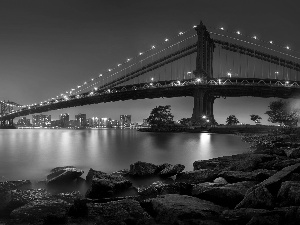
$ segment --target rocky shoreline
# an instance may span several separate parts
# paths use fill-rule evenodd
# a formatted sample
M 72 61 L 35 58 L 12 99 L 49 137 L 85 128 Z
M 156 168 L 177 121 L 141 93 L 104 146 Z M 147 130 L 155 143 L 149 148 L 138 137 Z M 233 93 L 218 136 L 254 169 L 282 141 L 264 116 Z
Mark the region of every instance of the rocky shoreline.
M 242 224 L 252 225 L 256 224 L 289 225 L 300 224 L 300 138 L 298 133 L 291 133 L 285 134 L 279 133 L 277 134 L 250 134 L 242 136 L 243 140 L 251 143 L 253 149 L 248 153 L 195 161 L 193 171 L 184 171 L 184 166 L 179 164 L 175 165 L 168 164 L 156 165 L 145 162 L 136 162 L 127 169 L 110 174 L 90 169 L 84 181 L 80 177 L 84 171 L 70 166 L 54 168 L 47 177 L 45 182 L 48 187 L 63 186 L 75 181 L 85 182 L 89 187 L 85 195 L 81 195 L 78 191 L 53 194 L 42 188 L 32 189 L 30 180 L 0 182 L 0 225 L 21 224 L 81 224 L 85 225 L 96 224 L 168 224 L 237 225 Z M 168 182 L 158 181 L 146 187 L 134 187 L 130 179 L 139 178 L 156 177 L 168 180 Z

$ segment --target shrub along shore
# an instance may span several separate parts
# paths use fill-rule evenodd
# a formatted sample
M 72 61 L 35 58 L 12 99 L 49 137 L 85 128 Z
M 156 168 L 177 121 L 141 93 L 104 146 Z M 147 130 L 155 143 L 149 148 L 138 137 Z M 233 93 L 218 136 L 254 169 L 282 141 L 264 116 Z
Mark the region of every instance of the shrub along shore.
M 136 162 L 127 169 L 110 174 L 90 169 L 84 180 L 80 177 L 84 173 L 80 169 L 70 166 L 54 168 L 46 178 L 44 182 L 47 188 L 32 189 L 32 183 L 28 180 L 0 182 L 0 224 L 94 224 L 194 224 L 217 225 L 226 224 L 230 225 L 277 224 L 300 224 L 300 142 L 299 131 L 291 130 L 283 130 L 279 132 L 263 134 L 243 134 L 241 138 L 251 144 L 251 150 L 247 153 L 204 160 L 198 160 L 193 163 L 194 171 L 184 171 L 184 166 L 179 164 L 175 165 L 168 164 L 156 165 L 145 162 Z M 80 194 L 78 191 L 52 194 L 47 190 L 56 186 L 64 186 L 71 183 L 76 184 L 84 181 L 89 187 L 85 194 Z M 133 178 L 145 178 L 156 177 L 160 180 L 144 187 L 135 187 L 131 182 Z

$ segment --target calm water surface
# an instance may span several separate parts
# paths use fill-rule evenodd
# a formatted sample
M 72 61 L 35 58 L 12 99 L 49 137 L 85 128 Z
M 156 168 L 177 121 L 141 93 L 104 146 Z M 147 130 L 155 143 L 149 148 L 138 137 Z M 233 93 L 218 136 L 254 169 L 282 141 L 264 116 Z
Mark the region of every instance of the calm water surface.
M 40 180 L 44 179 L 51 169 L 58 166 L 65 166 L 70 165 L 75 166 L 85 171 L 82 177 L 85 177 L 90 168 L 107 172 L 112 172 L 122 169 L 129 169 L 129 165 L 137 161 L 144 161 L 157 164 L 168 163 L 174 164 L 179 163 L 184 164 L 187 170 L 193 170 L 193 162 L 198 160 L 247 152 L 248 144 L 241 141 L 239 137 L 233 135 L 200 133 L 146 133 L 128 129 L 77 130 L 23 129 L 25 130 L 0 130 L 0 177 L 10 180 L 21 179 Z

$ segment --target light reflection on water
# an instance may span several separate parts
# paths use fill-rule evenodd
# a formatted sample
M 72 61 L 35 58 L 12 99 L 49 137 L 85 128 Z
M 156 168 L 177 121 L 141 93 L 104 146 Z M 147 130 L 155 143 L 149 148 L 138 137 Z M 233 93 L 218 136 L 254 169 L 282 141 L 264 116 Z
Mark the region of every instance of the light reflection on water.
M 82 177 L 85 177 L 90 168 L 107 172 L 112 172 L 123 169 L 129 169 L 129 165 L 138 161 L 144 161 L 157 164 L 168 163 L 174 164 L 179 163 L 184 164 L 187 170 L 193 170 L 193 162 L 197 160 L 217 157 L 241 153 L 247 151 L 248 145 L 242 142 L 239 137 L 233 135 L 200 133 L 147 133 L 126 129 L 80 130 L 59 130 L 37 129 L 30 129 L 26 130 L 0 130 L 0 177 L 4 176 L 7 180 L 23 179 L 40 180 L 44 179 L 51 169 L 58 166 L 66 166 L 70 165 L 75 166 L 85 171 Z

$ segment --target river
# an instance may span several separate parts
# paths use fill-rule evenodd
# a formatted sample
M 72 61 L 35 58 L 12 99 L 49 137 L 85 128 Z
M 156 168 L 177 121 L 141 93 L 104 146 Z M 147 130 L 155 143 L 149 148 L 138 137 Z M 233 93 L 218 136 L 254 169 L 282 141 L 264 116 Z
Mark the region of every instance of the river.
M 193 162 L 197 160 L 205 159 L 241 153 L 248 151 L 248 144 L 241 141 L 240 137 L 234 135 L 222 134 L 198 133 L 155 133 L 139 132 L 135 130 L 127 129 L 106 129 L 76 130 L 54 129 L 21 129 L 9 130 L 0 130 L 0 179 L 5 180 L 27 179 L 34 180 L 43 180 L 52 168 L 60 166 L 75 166 L 85 172 L 81 177 L 85 177 L 90 168 L 107 172 L 112 172 L 123 169 L 129 169 L 130 164 L 139 161 L 150 162 L 156 164 L 168 163 L 175 164 L 179 163 L 185 165 L 185 171 L 193 170 Z

